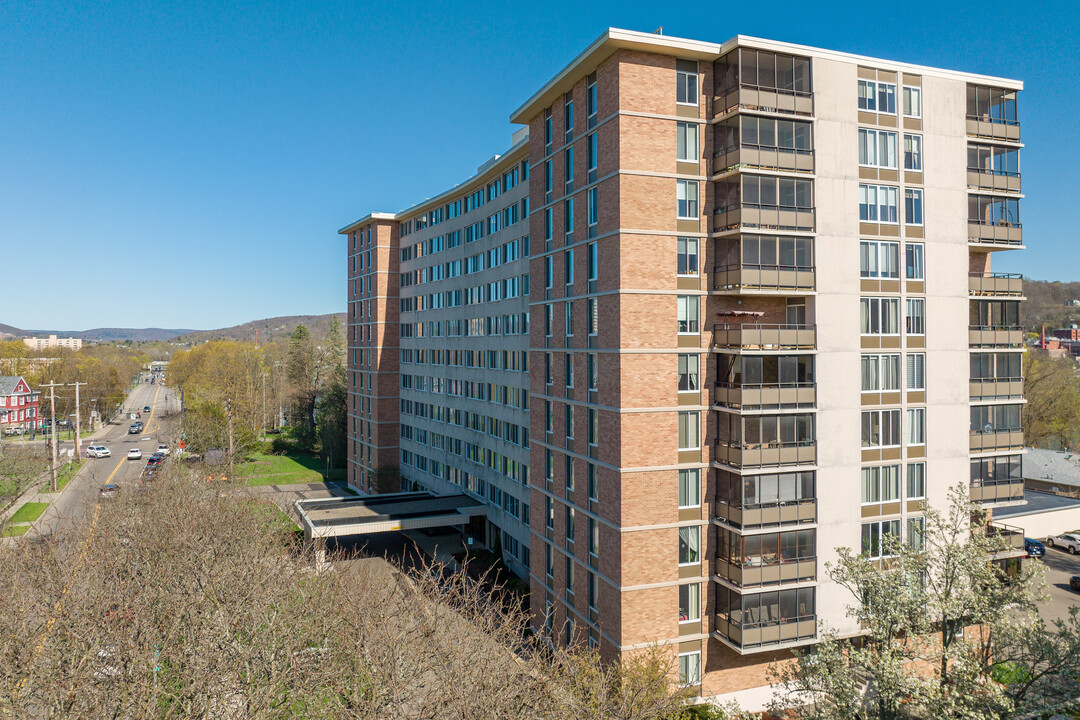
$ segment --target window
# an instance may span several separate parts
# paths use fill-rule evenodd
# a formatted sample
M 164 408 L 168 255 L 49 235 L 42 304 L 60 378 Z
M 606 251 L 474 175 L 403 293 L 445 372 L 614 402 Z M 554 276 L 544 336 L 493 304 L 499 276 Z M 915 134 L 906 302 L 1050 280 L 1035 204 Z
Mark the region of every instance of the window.
M 925 546 L 925 518 L 920 516 L 907 519 L 906 537 L 909 547 L 916 552 L 921 552 Z
M 904 170 L 922 172 L 921 136 L 912 134 L 904 134 Z
M 861 500 L 862 504 L 873 504 L 887 502 L 894 502 L 900 500 L 900 475 L 901 465 L 862 468 L 862 487 Z
M 565 386 L 569 388 L 573 387 L 574 364 L 573 361 L 574 355 L 570 353 L 566 353 L 564 357 L 565 357 L 564 367 L 565 371 Z M 566 303 L 567 307 L 571 306 L 571 303 Z
M 813 267 L 813 244 L 811 238 L 776 236 L 742 235 L 741 240 L 743 265 L 749 267 L 793 269 Z M 739 250 L 735 246 L 734 253 Z
M 865 448 L 899 447 L 901 443 L 901 411 L 898 409 L 886 410 L 862 411 L 862 430 L 861 445 Z
M 897 133 L 893 132 L 859 128 L 859 166 L 897 169 Z
M 587 281 L 594 281 L 597 279 L 598 257 L 597 243 L 590 243 L 587 247 Z
M 593 187 L 588 190 L 587 195 L 587 220 L 589 228 L 589 236 L 592 237 L 596 234 L 596 227 L 598 224 L 598 195 L 597 188 Z
M 697 238 L 677 238 L 677 275 L 698 275 L 698 244 L 699 242 Z
M 587 466 L 588 494 L 590 500 L 598 500 L 598 487 L 596 466 L 590 462 Z
M 544 209 L 544 237 L 546 241 L 550 241 L 552 239 L 554 232 L 553 210 L 552 206 Z
M 718 87 L 725 91 L 735 88 L 736 79 L 741 86 L 783 91 L 788 94 L 807 94 L 811 92 L 810 60 L 805 58 L 742 47 L 737 54 L 732 52 L 722 58 L 719 70 Z
M 1015 199 L 976 195 L 968 195 L 969 213 L 969 223 L 984 225 L 995 225 L 1005 227 L 1021 227 L 1019 216 L 1019 201 Z
M 969 118 L 975 119 L 985 122 L 1016 124 L 1018 120 L 1016 91 L 984 86 L 967 85 L 967 114 Z
M 574 229 L 574 198 L 570 197 L 565 200 L 563 204 L 564 210 L 564 233 L 568 236 L 572 236 Z M 567 242 L 570 242 L 570 238 L 567 238 Z
M 547 108 L 544 112 L 544 141 L 546 146 L 550 147 L 553 141 L 553 119 L 551 109 Z
M 572 97 L 572 93 L 566 93 L 564 97 L 564 114 L 565 142 L 569 142 L 573 140 L 574 117 L 574 106 Z
M 678 615 L 680 623 L 696 621 L 700 621 L 700 583 L 694 583 L 679 586 L 679 613 Z
M 906 278 L 910 280 L 924 280 L 924 243 L 909 243 L 905 245 L 906 267 Z
M 597 111 L 597 79 L 595 71 L 587 77 L 586 96 L 586 114 L 589 128 L 595 126 Z
M 588 390 L 594 391 L 598 389 L 598 361 L 597 354 L 593 353 L 588 353 L 587 358 Z
M 862 355 L 861 360 L 862 392 L 898 392 L 900 388 L 900 354 L 875 355 Z
M 910 353 L 906 355 L 906 385 L 907 389 L 917 391 L 926 389 L 925 380 L 925 359 L 926 357 L 924 353 Z
M 917 463 L 911 463 L 907 465 L 907 479 L 906 496 L 907 500 L 920 499 L 926 498 L 926 463 L 921 462 Z
M 888 544 L 886 538 L 891 538 L 898 542 L 900 538 L 900 519 L 868 523 L 862 525 L 861 551 L 864 556 L 873 559 L 892 556 L 893 548 L 885 549 L 884 545 Z
M 678 559 L 680 565 L 685 565 L 698 564 L 700 561 L 700 526 L 694 526 L 692 527 L 682 527 L 678 529 L 679 545 L 679 552 Z
M 553 278 L 554 274 L 553 267 L 553 256 L 549 255 L 544 258 L 545 266 L 545 289 L 551 289 L 553 286 Z
M 573 561 L 571 557 L 567 556 L 565 559 L 565 589 L 567 594 L 574 594 L 574 580 L 575 570 Z M 567 627 L 568 645 L 569 643 L 569 638 L 572 634 L 572 621 L 569 621 Z
M 899 278 L 899 243 L 893 242 L 862 240 L 860 244 L 860 276 L 864 278 L 874 278 L 895 279 Z
M 1005 176 L 1018 176 L 1019 172 L 1018 162 L 1019 154 L 1018 149 L 1003 146 L 968 144 L 968 171 Z
M 683 219 L 698 219 L 698 181 L 677 180 L 677 217 Z
M 545 498 L 546 506 L 546 527 L 550 530 L 554 528 L 554 507 L 553 500 L 550 496 Z M 549 554 L 549 562 L 548 564 L 549 570 L 548 574 L 551 575 L 550 566 L 551 566 L 550 559 L 550 552 Z
M 574 405 L 568 403 L 565 406 L 565 417 L 564 421 L 565 427 L 565 435 L 567 439 L 572 439 L 574 436 Z M 568 464 L 568 468 L 573 468 L 570 464 L 573 458 L 567 455 Z M 567 480 L 568 482 L 572 482 L 572 473 L 568 473 Z
M 596 556 L 598 555 L 599 545 L 599 524 L 596 519 L 592 517 L 588 517 L 587 521 L 588 539 L 588 550 L 591 555 Z
M 910 446 L 918 446 L 925 445 L 926 441 L 926 408 L 909 408 L 907 411 L 907 444 Z
M 971 416 L 970 432 L 975 433 L 988 433 L 1018 431 L 1022 429 L 1021 418 L 1021 405 L 972 406 L 970 410 Z
M 699 300 L 698 296 L 681 295 L 677 297 L 677 329 L 679 334 L 693 334 L 699 332 L 698 318 L 699 318 Z
M 905 223 L 909 225 L 923 225 L 923 191 L 919 189 L 910 189 L 905 189 Z
M 896 84 L 863 80 L 858 80 L 858 106 L 860 110 L 875 111 L 881 113 L 896 114 Z
M 716 501 L 744 509 L 755 509 L 816 499 L 815 476 L 814 471 L 742 476 L 721 470 L 717 475 Z
M 573 285 L 574 281 L 574 249 L 564 250 L 564 267 L 565 285 Z
M 677 60 L 677 68 L 676 79 L 677 85 L 676 98 L 678 104 L 698 105 L 698 85 L 697 62 L 690 60 Z
M 921 88 L 908 86 L 904 86 L 902 90 L 902 103 L 903 115 L 906 117 L 921 117 Z
M 677 160 L 687 162 L 698 162 L 699 158 L 698 145 L 698 124 L 679 122 L 676 125 L 677 137 L 676 141 L 677 151 Z
M 573 187 L 573 174 L 574 170 L 573 155 L 573 148 L 571 147 L 564 150 L 564 179 L 565 191 L 568 192 L 572 191 Z
M 877 107 L 876 102 L 876 83 L 871 81 L 863 80 L 858 80 L 858 108 L 861 110 L 872 111 L 876 111 Z
M 861 313 L 860 318 L 862 335 L 899 335 L 899 298 L 861 298 Z
M 977 486 L 1016 483 L 1022 483 L 1023 471 L 1022 473 L 1021 455 L 1010 455 L 972 460 L 970 467 L 970 478 L 972 486 Z
M 906 301 L 906 331 L 908 335 L 925 335 L 925 300 L 921 298 L 908 298 Z
M 678 657 L 679 669 L 679 682 L 680 686 L 693 686 L 701 684 L 701 654 L 699 650 L 691 653 L 680 654 Z
M 860 220 L 864 222 L 877 222 L 894 224 L 898 222 L 898 195 L 899 191 L 896 187 L 859 184 Z
M 695 354 L 680 354 L 678 357 L 678 392 L 693 392 L 699 390 L 699 355 Z
M 743 174 L 741 181 L 741 186 L 730 181 L 722 181 L 717 184 L 717 212 L 722 212 L 739 204 L 739 188 L 741 187 L 741 204 L 766 208 L 807 209 L 812 208 L 812 180 L 781 178 Z
M 587 182 L 593 182 L 595 179 L 595 175 L 597 167 L 597 133 L 593 133 L 587 136 L 586 143 L 586 151 L 587 171 L 589 175 Z
M 588 429 L 588 444 L 594 446 L 598 445 L 598 414 L 597 410 L 593 408 L 589 408 L 587 413 Z
M 679 507 L 683 508 L 696 507 L 700 506 L 700 489 L 699 470 L 695 469 L 678 470 L 678 481 Z
M 574 542 L 575 537 L 576 513 L 574 508 L 565 505 L 565 530 L 566 540 L 569 542 Z
M 699 427 L 699 413 L 695 411 L 690 412 L 678 412 L 678 436 L 679 450 L 695 450 L 700 448 Z

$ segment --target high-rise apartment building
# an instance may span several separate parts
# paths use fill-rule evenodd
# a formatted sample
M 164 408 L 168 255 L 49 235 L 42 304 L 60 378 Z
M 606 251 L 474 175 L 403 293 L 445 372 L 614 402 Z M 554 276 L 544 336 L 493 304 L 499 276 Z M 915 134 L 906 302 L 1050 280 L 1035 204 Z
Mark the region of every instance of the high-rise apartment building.
M 533 622 L 556 642 L 587 641 L 610 657 L 659 644 L 670 651 L 681 681 L 708 697 L 737 697 L 751 707 L 768 698 L 766 667 L 819 637 L 823 623 L 845 636 L 860 631 L 843 610 L 853 600 L 824 575 L 841 545 L 879 557 L 886 534 L 920 542 L 924 503 L 943 505 L 949 487 L 969 482 L 971 497 L 990 506 L 1022 502 L 1021 280 L 990 272 L 993 251 L 1021 248 L 1017 81 L 900 63 L 741 36 L 719 44 L 611 29 L 510 115 L 529 135 L 460 186 L 399 214 L 369 216 L 343 229 L 350 247 L 350 482 L 368 492 L 380 466 L 398 466 L 408 487 L 472 493 L 488 502 L 488 518 L 476 533 L 530 579 Z

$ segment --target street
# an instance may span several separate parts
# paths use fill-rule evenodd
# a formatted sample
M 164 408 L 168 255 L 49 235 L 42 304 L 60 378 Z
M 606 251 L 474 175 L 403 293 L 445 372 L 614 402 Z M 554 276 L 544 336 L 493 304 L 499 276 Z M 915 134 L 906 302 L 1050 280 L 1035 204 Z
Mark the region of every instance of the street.
M 1068 617 L 1070 607 L 1080 606 L 1080 591 L 1072 590 L 1069 586 L 1069 580 L 1072 575 L 1080 575 L 1080 556 L 1072 555 L 1061 549 L 1047 547 L 1045 558 L 1035 562 L 1042 562 L 1046 568 L 1045 579 L 1046 589 L 1049 595 L 1049 600 L 1040 606 L 1040 614 L 1045 620 L 1064 619 Z

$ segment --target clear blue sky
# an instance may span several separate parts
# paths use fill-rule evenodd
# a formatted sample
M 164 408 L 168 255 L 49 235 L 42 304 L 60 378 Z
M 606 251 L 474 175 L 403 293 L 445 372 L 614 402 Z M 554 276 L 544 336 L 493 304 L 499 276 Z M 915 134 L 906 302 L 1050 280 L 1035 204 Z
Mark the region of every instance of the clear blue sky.
M 24 328 L 84 329 L 98 326 L 215 328 L 275 315 L 318 313 L 345 310 L 344 239 L 335 231 L 371 210 L 397 211 L 470 176 L 481 163 L 510 144 L 509 113 L 610 25 L 718 42 L 740 33 L 886 58 L 1025 80 L 1019 111 L 1027 148 L 1020 155 L 1026 195 L 1021 211 L 1028 251 L 1002 254 L 995 267 L 1043 279 L 1078 280 L 1079 223 L 1067 213 L 1080 206 L 1080 80 L 1080 6 L 1073 0 L 1057 2 L 760 3 L 552 2 L 286 2 L 239 0 L 165 3 L 8 0 L 0 5 L 0 262 L 3 275 L 0 321 Z

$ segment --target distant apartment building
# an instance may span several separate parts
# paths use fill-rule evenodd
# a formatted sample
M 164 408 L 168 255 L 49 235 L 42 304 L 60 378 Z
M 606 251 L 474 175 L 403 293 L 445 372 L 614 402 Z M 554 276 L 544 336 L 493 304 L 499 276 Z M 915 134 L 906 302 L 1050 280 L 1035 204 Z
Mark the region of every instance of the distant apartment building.
M 64 338 L 59 338 L 55 335 L 49 335 L 48 338 L 23 338 L 23 342 L 32 349 L 40 351 L 45 349 L 64 348 L 76 351 L 81 350 L 83 340 L 74 337 Z
M 20 376 L 0 376 L 0 434 L 9 434 L 27 431 L 33 428 L 42 428 L 42 422 L 39 410 L 39 392 L 32 390 L 25 379 Z
M 823 621 L 845 636 L 860 632 L 842 608 L 853 599 L 824 575 L 842 545 L 879 558 L 887 534 L 919 543 L 925 504 L 943 505 L 950 486 L 968 480 L 972 498 L 991 507 L 1022 502 L 1022 277 L 991 272 L 993 252 L 1021 248 L 1018 82 L 739 36 L 722 44 L 611 29 L 510 115 L 529 134 L 463 184 L 398 214 L 370 214 L 341 230 L 349 242 L 350 484 L 368 492 L 379 467 L 398 467 L 407 487 L 470 493 L 489 504 L 481 543 L 500 546 L 511 567 L 530 578 L 533 624 L 557 643 L 582 639 L 610 658 L 656 644 L 669 649 L 681 682 L 710 698 L 737 697 L 753 708 L 768 698 L 766 667 L 817 640 Z

